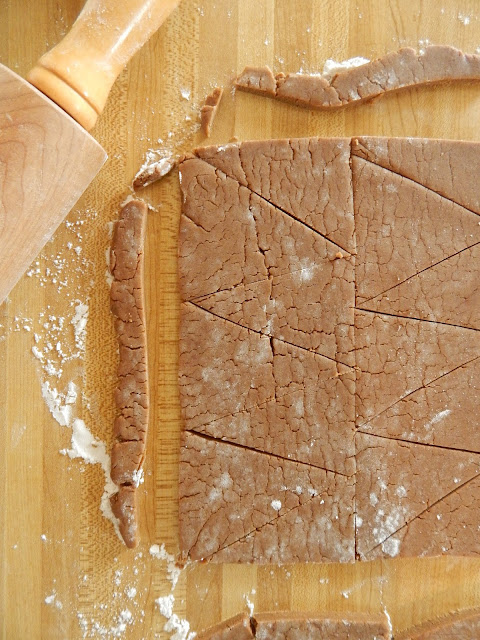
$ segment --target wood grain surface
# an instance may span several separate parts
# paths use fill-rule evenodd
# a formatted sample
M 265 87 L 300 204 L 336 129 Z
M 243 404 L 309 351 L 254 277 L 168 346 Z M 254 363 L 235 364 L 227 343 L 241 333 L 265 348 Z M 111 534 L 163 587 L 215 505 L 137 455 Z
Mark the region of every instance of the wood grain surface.
M 133 177 L 150 147 L 179 154 L 205 142 L 198 131 L 199 106 L 216 84 L 226 88 L 209 143 L 272 137 L 357 135 L 423 136 L 479 140 L 480 84 L 415 89 L 335 113 L 316 113 L 230 90 L 233 76 L 247 64 L 270 64 L 275 71 L 322 70 L 325 58 L 375 57 L 403 45 L 450 44 L 472 53 L 480 44 L 480 7 L 475 0 L 183 0 L 179 9 L 136 56 L 116 82 L 106 108 L 93 133 L 109 154 L 108 163 L 0 310 L 0 636 L 8 640 L 121 637 L 134 639 L 170 637 L 154 599 L 171 594 L 165 563 L 149 555 L 150 545 L 164 543 L 170 554 L 177 551 L 177 475 L 180 422 L 177 385 L 177 316 L 176 238 L 180 209 L 178 178 L 174 173 L 141 194 L 154 208 L 149 215 L 146 251 L 146 296 L 152 406 L 145 481 L 140 492 L 141 546 L 133 553 L 122 545 L 98 509 L 105 479 L 101 468 L 58 453 L 70 444 L 70 429 L 55 422 L 42 397 L 42 383 L 64 392 L 71 380 L 77 385 L 78 397 L 72 411 L 110 448 L 114 410 L 113 397 L 117 352 L 108 300 L 105 253 L 109 243 L 109 222 L 115 219 Z M 188 565 L 181 573 L 175 591 L 174 611 L 196 631 L 245 609 L 247 596 L 257 610 L 388 611 L 395 631 L 456 609 L 480 606 L 480 559 L 440 558 L 387 561 L 353 565 L 253 566 Z M 81 9 L 82 0 L 0 0 L 0 61 L 23 76 L 45 50 L 60 40 Z M 75 345 L 72 319 L 79 302 L 89 304 L 85 351 Z

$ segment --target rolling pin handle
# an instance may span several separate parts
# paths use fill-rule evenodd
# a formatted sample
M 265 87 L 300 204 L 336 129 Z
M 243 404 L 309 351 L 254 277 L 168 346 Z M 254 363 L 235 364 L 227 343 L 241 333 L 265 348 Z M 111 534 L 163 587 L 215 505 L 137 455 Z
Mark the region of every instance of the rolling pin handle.
M 27 76 L 28 81 L 59 105 L 86 129 L 90 130 L 103 110 L 111 88 L 119 74 L 130 59 L 161 25 L 178 4 L 179 0 L 88 0 L 70 31 L 59 44 L 42 56 Z

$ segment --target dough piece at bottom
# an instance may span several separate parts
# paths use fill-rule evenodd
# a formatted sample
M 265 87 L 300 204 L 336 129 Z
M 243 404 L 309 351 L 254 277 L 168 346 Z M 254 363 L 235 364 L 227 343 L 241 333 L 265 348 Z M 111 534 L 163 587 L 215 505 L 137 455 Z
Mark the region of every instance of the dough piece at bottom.
M 298 612 L 273 612 L 271 613 L 261 613 L 254 616 L 254 625 L 256 629 L 255 637 L 259 640 L 384 640 L 390 640 L 391 635 L 386 617 L 382 615 L 355 613 L 337 613 L 322 615 L 318 613 Z
M 469 609 L 471 610 L 460 611 L 441 618 L 429 621 L 423 624 L 407 630 L 395 636 L 397 640 L 477 640 L 480 636 L 480 613 L 479 609 Z

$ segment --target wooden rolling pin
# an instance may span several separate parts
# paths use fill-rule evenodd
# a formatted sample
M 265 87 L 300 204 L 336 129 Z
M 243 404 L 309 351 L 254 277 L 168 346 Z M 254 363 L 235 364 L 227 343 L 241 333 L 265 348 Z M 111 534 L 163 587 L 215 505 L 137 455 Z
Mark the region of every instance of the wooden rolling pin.
M 71 30 L 60 43 L 42 57 L 28 75 L 28 82 L 0 64 L 0 303 L 2 302 L 96 175 L 107 158 L 105 151 L 86 131 L 91 129 L 102 112 L 114 81 L 127 62 L 158 28 L 178 4 L 180 0 L 88 0 Z

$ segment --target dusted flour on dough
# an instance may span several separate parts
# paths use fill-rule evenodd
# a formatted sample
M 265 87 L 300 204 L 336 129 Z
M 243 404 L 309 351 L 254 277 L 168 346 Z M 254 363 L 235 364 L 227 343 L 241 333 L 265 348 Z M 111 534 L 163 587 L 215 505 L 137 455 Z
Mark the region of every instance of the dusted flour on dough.
M 180 534 L 183 557 L 233 562 L 348 561 L 383 557 L 479 553 L 474 534 L 480 526 L 480 467 L 478 369 L 480 362 L 479 306 L 480 261 L 476 259 L 480 238 L 479 194 L 480 150 L 478 143 L 365 137 L 349 139 L 311 139 L 250 142 L 198 149 L 180 165 L 183 202 L 180 229 L 179 266 L 181 304 L 179 378 L 184 432 L 180 464 Z

